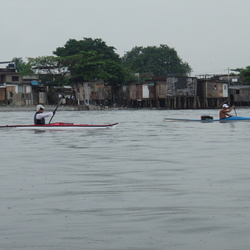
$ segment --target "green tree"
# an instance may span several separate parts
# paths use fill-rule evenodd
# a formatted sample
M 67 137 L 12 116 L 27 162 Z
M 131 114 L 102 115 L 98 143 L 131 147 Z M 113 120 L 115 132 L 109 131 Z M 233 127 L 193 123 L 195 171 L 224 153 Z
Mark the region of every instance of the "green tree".
M 115 48 L 111 46 L 107 46 L 105 42 L 101 39 L 83 38 L 84 39 L 78 41 L 74 39 L 69 39 L 66 43 L 64 47 L 58 47 L 53 53 L 54 55 L 62 57 L 71 56 L 77 54 L 81 52 L 96 52 L 98 55 L 102 55 L 102 58 L 105 59 L 113 60 L 118 62 L 121 60 L 120 59 L 119 55 L 115 53 Z
M 16 57 L 12 59 L 13 64 L 14 63 L 16 71 L 22 75 L 29 75 L 33 74 L 33 72 L 30 64 L 29 63 L 25 63 L 21 57 Z
M 137 73 L 141 73 L 152 72 L 156 76 L 180 75 L 186 75 L 191 72 L 191 68 L 187 63 L 182 61 L 175 50 L 171 48 L 166 45 L 160 45 L 159 47 L 155 46 L 141 47 L 135 47 L 130 51 L 125 54 L 122 59 L 123 66 L 128 68 Z
M 85 38 L 82 40 L 78 41 L 74 39 L 67 41 L 64 47 L 60 47 L 56 49 L 53 53 L 61 58 L 65 58 L 64 65 L 67 66 L 70 72 L 70 78 L 71 82 L 79 82 L 99 80 L 103 80 L 112 86 L 122 83 L 126 80 L 132 77 L 131 72 L 123 68 L 121 63 L 121 59 L 117 53 L 115 53 L 115 48 L 111 46 L 107 46 L 105 42 L 100 39 Z
M 244 69 L 241 69 L 240 71 L 240 75 L 242 78 L 244 83 L 249 84 L 250 84 L 250 66 L 248 66 Z
M 68 70 L 69 70 L 70 74 L 69 78 L 71 83 L 78 82 L 82 82 L 100 80 L 107 80 L 113 77 L 108 74 L 107 70 L 108 60 L 103 59 L 102 56 L 93 51 L 87 52 L 82 51 L 82 52 L 70 56 L 66 56 L 61 58 L 65 66 L 67 66 Z
M 69 78 L 70 83 L 79 83 L 89 81 L 102 80 L 107 83 L 114 87 L 118 84 L 126 81 L 129 77 L 131 73 L 126 71 L 121 65 L 121 63 L 115 61 L 110 59 L 105 59 L 102 55 L 98 55 L 95 51 L 87 52 L 81 52 L 74 55 L 61 58 L 64 64 L 68 69 L 70 73 Z
M 65 66 L 64 62 L 64 58 L 53 56 L 41 56 L 43 57 L 32 58 L 28 58 L 29 64 L 32 68 L 35 73 L 41 75 L 44 81 L 49 81 L 53 85 L 62 85 L 66 83 L 67 83 L 67 76 L 69 72 L 67 66 Z

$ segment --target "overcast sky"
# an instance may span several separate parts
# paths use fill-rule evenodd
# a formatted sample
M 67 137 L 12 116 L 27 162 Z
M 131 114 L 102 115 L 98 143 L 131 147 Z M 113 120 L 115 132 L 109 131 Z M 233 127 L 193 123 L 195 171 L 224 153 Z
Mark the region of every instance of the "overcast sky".
M 81 40 L 85 37 L 92 38 L 100 38 L 109 46 L 115 47 L 118 54 L 122 55 L 136 46 L 158 46 L 163 43 L 176 50 L 180 58 L 193 68 L 192 76 L 203 74 L 227 74 L 229 69 L 250 66 L 250 34 L 249 30 L 250 18 L 250 0 L 121 0 L 14 0 L 10 1 L 0 0 L 0 44 L 0 62 L 11 60 L 15 57 L 22 57 L 25 62 L 27 57 L 34 57 L 51 55 L 56 48 L 64 46 L 69 39 Z

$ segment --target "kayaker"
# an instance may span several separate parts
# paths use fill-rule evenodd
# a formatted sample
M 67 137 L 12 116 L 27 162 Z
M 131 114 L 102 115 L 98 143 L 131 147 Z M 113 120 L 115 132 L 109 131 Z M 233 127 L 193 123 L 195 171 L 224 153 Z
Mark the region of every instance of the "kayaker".
M 230 109 L 229 106 L 227 104 L 223 104 L 219 114 L 220 119 L 223 119 L 234 116 L 229 113 L 231 112 L 234 107 L 235 109 L 235 105 L 233 105 Z
M 34 124 L 36 124 L 37 126 L 37 124 L 41 125 L 45 124 L 45 118 L 48 117 L 53 117 L 51 116 L 55 115 L 55 111 L 53 112 L 43 113 L 45 108 L 44 107 L 44 106 L 40 104 L 36 106 L 36 110 L 37 112 L 35 113 L 34 120 Z

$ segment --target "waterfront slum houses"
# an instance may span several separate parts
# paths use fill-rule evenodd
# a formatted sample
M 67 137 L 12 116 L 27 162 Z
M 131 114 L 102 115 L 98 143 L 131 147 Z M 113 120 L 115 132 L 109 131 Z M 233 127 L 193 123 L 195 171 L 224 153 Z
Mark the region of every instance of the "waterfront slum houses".
M 157 77 L 142 83 L 133 83 L 129 85 L 123 86 L 123 100 L 125 100 L 127 105 L 134 107 L 151 107 L 173 109 L 209 108 L 215 108 L 219 107 L 221 103 L 225 102 L 229 96 L 229 83 L 223 80 L 203 79 L 205 78 L 199 79 L 195 77 L 172 76 L 172 77 L 161 78 Z
M 111 86 L 103 81 L 86 82 L 73 84 L 70 86 L 54 86 L 50 87 L 47 83 L 41 81 L 39 75 L 29 76 L 22 76 L 13 69 L 0 69 L 0 103 L 6 105 L 35 105 L 39 103 L 44 104 L 54 104 L 60 97 L 64 96 L 66 101 L 65 105 L 81 105 L 86 106 L 90 105 L 109 106 L 115 105 L 124 107 L 139 108 L 188 109 L 213 108 L 220 108 L 222 103 L 226 102 L 230 105 L 230 96 L 234 95 L 234 100 L 237 105 L 246 106 L 250 106 L 250 86 L 242 83 L 239 76 L 233 76 L 223 75 L 213 76 L 207 75 L 194 77 L 184 76 L 179 76 L 157 77 L 150 75 L 144 80 L 127 84 L 120 84 L 115 86 Z

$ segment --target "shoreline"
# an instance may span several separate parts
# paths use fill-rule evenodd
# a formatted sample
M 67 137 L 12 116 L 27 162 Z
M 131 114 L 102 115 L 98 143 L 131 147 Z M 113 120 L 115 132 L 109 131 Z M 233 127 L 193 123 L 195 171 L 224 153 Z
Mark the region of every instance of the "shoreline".
M 57 110 L 58 111 L 100 111 L 123 110 L 127 110 L 131 108 L 117 107 L 104 107 L 94 106 L 90 105 L 88 108 L 80 106 L 68 106 L 60 105 Z M 0 106 L 0 112 L 27 112 L 25 111 L 32 112 L 36 112 L 36 105 L 32 106 Z M 48 111 L 46 112 L 54 111 L 57 106 L 55 105 L 43 105 L 45 108 L 45 112 Z M 130 109 L 133 110 L 135 109 Z
M 36 110 L 36 106 L 0 106 L 0 112 L 20 112 L 31 111 L 35 112 Z M 77 106 L 60 106 L 58 109 L 60 108 L 60 111 L 77 111 L 79 110 Z M 56 106 L 52 105 L 42 105 L 45 107 L 45 111 L 51 111 L 55 110 Z

